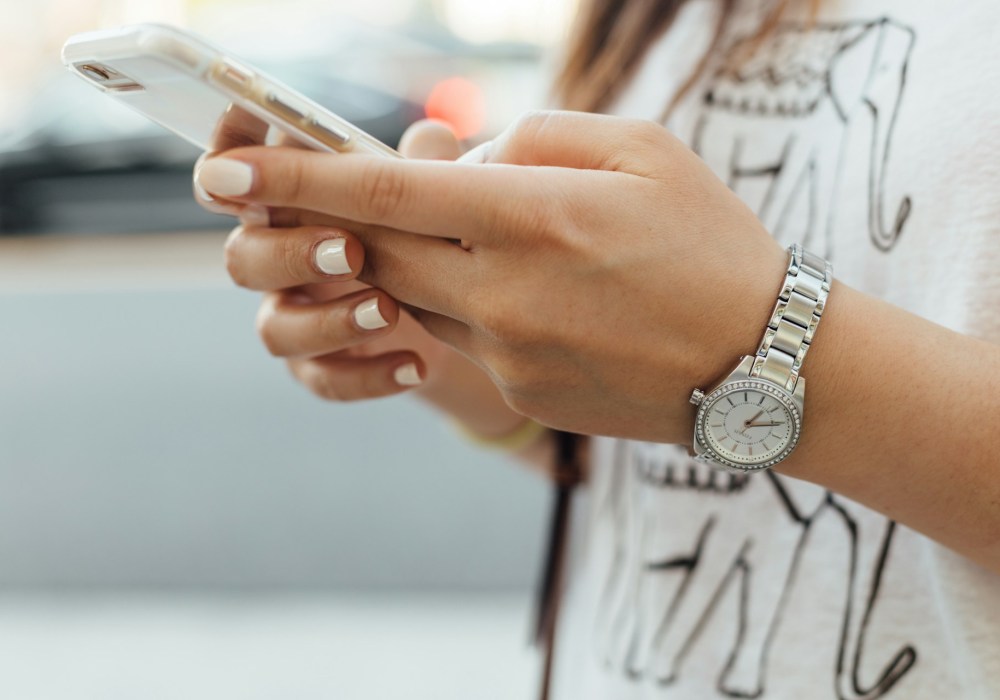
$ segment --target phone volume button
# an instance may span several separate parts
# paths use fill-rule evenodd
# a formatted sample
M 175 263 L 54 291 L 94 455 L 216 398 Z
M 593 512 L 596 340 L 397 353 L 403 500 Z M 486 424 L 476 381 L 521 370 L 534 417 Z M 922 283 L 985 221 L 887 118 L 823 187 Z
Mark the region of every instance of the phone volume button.
M 228 59 L 224 59 L 214 67 L 213 74 L 217 81 L 230 88 L 240 93 L 245 92 L 252 81 L 252 73 L 248 70 Z
M 280 98 L 274 92 L 269 92 L 266 96 L 266 100 L 269 107 L 273 110 L 294 121 L 302 120 L 305 116 L 305 112 L 297 108 Z
M 341 147 L 347 145 L 350 141 L 350 135 L 321 122 L 314 117 L 308 120 L 309 127 L 319 136 L 324 136 L 340 145 Z

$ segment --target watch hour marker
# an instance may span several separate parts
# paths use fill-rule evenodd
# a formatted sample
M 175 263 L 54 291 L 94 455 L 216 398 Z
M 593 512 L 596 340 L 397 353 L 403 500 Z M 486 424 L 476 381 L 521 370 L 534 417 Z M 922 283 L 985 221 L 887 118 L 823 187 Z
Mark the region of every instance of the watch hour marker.
M 759 402 L 758 403 L 759 406 L 763 404 L 765 397 L 762 395 Z
M 724 427 L 723 424 L 711 424 L 710 428 L 711 427 L 716 428 Z
M 727 397 L 727 401 L 728 401 L 731 407 L 735 407 L 735 405 L 732 400 L 731 397 Z
M 766 441 L 764 441 L 763 444 L 765 451 L 770 451 L 771 448 L 767 445 Z
M 753 454 L 752 450 L 752 446 L 748 446 L 749 455 L 752 456 Z
M 747 403 L 748 401 L 748 392 L 744 392 L 744 402 Z

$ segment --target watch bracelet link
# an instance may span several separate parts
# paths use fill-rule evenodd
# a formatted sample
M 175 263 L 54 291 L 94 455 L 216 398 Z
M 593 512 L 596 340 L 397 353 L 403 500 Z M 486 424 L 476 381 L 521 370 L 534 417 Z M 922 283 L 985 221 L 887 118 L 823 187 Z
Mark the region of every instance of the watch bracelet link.
M 790 258 L 788 270 L 778 299 L 750 371 L 750 377 L 765 379 L 785 388 L 789 392 L 794 391 L 802 364 L 813 339 L 826 304 L 833 280 L 831 263 L 805 250 L 797 243 L 789 247 Z

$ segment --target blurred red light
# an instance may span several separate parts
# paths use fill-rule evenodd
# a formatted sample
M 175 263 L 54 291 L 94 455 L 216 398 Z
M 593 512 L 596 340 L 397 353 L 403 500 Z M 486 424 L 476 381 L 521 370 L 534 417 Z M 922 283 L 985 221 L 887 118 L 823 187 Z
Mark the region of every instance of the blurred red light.
M 485 99 L 482 90 L 474 83 L 462 77 L 452 77 L 437 83 L 431 91 L 426 101 L 425 108 L 427 117 L 445 122 L 451 127 L 459 139 L 466 139 L 480 132 L 485 125 L 486 115 Z

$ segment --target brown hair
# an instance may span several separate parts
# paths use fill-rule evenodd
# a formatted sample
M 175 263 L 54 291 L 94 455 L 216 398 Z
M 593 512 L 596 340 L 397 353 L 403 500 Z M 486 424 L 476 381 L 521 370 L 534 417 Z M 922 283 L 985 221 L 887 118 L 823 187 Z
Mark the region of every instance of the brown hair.
M 585 111 L 601 111 L 612 103 L 633 75 L 650 45 L 670 27 L 686 0 L 582 0 L 562 67 L 554 83 L 553 92 L 558 103 L 565 109 Z M 700 78 L 721 41 L 726 23 L 741 0 L 719 0 L 721 8 L 711 44 L 693 72 L 674 96 L 664 111 L 665 116 Z M 748 55 L 775 29 L 785 11 L 795 0 L 773 0 L 754 37 L 746 46 Z M 813 17 L 818 9 L 819 0 L 806 0 L 811 3 Z

